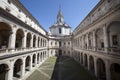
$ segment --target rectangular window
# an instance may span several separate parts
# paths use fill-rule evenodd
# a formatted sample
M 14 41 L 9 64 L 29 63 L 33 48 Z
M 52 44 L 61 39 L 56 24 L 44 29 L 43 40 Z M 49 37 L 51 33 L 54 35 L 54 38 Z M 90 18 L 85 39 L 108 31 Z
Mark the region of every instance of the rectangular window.
M 117 35 L 113 35 L 112 38 L 112 44 L 114 45 L 118 45 L 118 36 Z
M 61 47 L 61 42 L 59 42 L 59 47 Z
M 59 28 L 59 34 L 61 34 L 61 28 Z

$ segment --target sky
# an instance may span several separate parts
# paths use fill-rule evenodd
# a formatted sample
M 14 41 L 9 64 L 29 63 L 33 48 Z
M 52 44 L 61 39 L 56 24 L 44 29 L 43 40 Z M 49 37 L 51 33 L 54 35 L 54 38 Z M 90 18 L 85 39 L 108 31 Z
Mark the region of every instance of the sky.
M 64 21 L 70 26 L 71 26 L 72 30 L 73 31 L 80 23 L 89 13 L 96 5 L 100 0 L 20 0 L 20 1 L 27 9 L 36 19 L 40 24 L 46 31 L 49 31 L 49 27 L 51 27 L 57 20 L 57 15 L 60 8 L 61 5 L 61 10 L 64 17 Z

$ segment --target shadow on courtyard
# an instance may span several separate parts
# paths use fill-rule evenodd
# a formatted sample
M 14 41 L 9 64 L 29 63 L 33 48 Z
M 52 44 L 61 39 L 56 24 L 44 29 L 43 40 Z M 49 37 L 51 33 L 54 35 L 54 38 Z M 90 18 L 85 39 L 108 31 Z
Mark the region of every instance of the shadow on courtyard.
M 95 76 L 90 74 L 90 72 L 89 72 L 85 69 L 77 62 L 73 59 L 69 57 L 63 56 L 59 56 L 55 57 L 52 57 L 48 59 L 36 70 L 25 80 L 97 80 Z
M 95 76 L 90 74 L 88 71 L 81 66 L 80 65 L 80 64 L 71 58 L 70 57 L 62 56 L 57 56 L 56 62 L 54 68 L 52 75 L 50 80 L 97 80 Z

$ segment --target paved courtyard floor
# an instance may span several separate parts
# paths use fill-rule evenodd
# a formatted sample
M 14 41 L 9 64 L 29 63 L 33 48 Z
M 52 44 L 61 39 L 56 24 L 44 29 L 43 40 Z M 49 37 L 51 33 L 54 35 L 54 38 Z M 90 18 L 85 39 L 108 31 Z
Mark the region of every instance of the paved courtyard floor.
M 86 70 L 77 62 L 71 58 L 67 57 L 63 57 L 62 56 L 58 57 L 52 57 L 48 59 L 36 70 L 25 80 L 97 80 L 96 77 L 91 74 Z

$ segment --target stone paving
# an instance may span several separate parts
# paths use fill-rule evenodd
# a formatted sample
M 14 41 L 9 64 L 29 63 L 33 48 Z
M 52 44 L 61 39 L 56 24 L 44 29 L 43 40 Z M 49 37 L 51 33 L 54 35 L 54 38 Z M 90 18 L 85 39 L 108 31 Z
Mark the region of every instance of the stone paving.
M 43 63 L 37 70 L 34 70 L 36 71 L 32 73 L 26 80 L 97 80 L 96 77 L 91 74 L 81 66 L 80 65 L 80 64 L 76 62 L 76 61 L 71 58 L 67 57 L 54 57 L 50 58 Z

